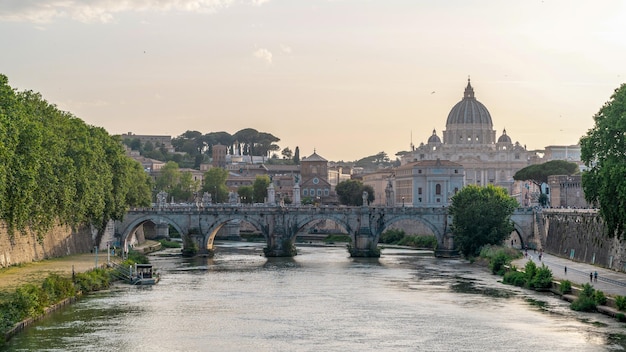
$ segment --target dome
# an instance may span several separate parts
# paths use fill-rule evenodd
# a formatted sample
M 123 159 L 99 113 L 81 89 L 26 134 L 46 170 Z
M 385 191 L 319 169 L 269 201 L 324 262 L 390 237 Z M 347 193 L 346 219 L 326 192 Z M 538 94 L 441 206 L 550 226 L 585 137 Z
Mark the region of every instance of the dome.
M 441 143 L 441 139 L 436 135 L 436 130 L 433 130 L 433 132 L 431 136 L 429 137 L 428 141 L 429 145 L 431 143 Z
M 474 90 L 470 83 L 470 79 L 468 77 L 468 83 L 465 90 L 463 99 L 453 107 L 448 116 L 446 126 L 457 125 L 481 125 L 491 128 L 492 124 L 492 120 L 487 108 L 474 97 Z
M 503 133 L 498 139 L 498 143 L 512 143 L 512 142 L 511 138 L 507 135 L 506 130 L 505 128 L 503 131 Z

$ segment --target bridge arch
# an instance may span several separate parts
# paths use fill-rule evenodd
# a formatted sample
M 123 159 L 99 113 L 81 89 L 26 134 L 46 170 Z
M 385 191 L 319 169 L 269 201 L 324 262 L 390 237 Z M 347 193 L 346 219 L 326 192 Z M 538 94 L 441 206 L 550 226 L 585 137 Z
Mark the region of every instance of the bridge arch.
M 127 244 L 128 237 L 132 234 L 142 225 L 148 222 L 154 223 L 155 225 L 162 224 L 166 224 L 169 226 L 171 226 L 183 236 L 187 233 L 183 227 L 174 220 L 164 215 L 158 214 L 147 214 L 138 217 L 134 219 L 124 227 L 120 228 L 118 233 L 120 236 L 120 241 L 123 247 L 126 248 Z
M 399 215 L 388 218 L 390 219 L 385 219 L 383 226 L 379 230 L 377 235 L 380 236 L 383 232 L 391 227 L 395 224 L 402 221 L 408 221 L 421 223 L 427 227 L 437 239 L 437 240 L 440 245 L 443 244 L 444 235 L 436 225 L 424 217 L 419 217 L 412 215 Z
M 206 229 L 201 228 L 202 241 L 200 244 L 201 249 L 208 250 L 213 250 L 214 246 L 213 244 L 218 231 L 225 225 L 230 222 L 239 220 L 240 221 L 244 221 L 250 224 L 261 232 L 267 241 L 268 235 L 267 227 L 258 217 L 252 217 L 242 214 L 235 213 L 224 216 L 218 216 L 210 223 Z

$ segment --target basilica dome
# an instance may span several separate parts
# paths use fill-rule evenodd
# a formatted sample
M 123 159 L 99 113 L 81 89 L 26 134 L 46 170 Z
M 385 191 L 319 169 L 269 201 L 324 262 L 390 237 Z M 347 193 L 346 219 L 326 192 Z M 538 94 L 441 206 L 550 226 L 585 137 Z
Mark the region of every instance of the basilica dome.
M 436 131 L 437 130 L 433 130 L 433 132 L 431 136 L 429 137 L 428 142 L 429 143 L 441 143 L 441 139 L 437 136 Z
M 473 88 L 468 77 L 468 83 L 465 90 L 463 99 L 453 107 L 448 116 L 446 124 L 448 127 L 462 125 L 479 125 L 490 128 L 492 127 L 492 120 L 489 112 L 486 107 L 475 98 Z
M 503 131 L 503 133 L 498 139 L 498 143 L 512 143 L 512 142 L 511 138 L 507 135 L 506 130 L 505 128 Z

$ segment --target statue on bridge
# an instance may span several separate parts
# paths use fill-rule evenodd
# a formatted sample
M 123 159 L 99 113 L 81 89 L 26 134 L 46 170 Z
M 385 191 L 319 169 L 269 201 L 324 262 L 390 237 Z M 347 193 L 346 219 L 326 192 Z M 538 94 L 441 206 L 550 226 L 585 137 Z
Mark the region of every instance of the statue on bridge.
M 205 191 L 202 197 L 202 205 L 205 207 L 207 207 L 211 205 L 212 203 L 212 198 L 210 193 L 206 192 Z
M 162 208 L 166 205 L 168 194 L 168 193 L 164 191 L 160 191 L 156 196 L 157 200 L 157 204 L 158 208 Z

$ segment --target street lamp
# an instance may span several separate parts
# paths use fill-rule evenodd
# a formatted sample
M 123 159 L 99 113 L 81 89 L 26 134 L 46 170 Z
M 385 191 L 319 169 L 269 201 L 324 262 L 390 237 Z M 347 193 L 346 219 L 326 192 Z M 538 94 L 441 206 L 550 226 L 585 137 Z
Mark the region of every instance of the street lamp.
M 402 197 L 402 206 L 404 209 L 405 205 L 405 197 Z

